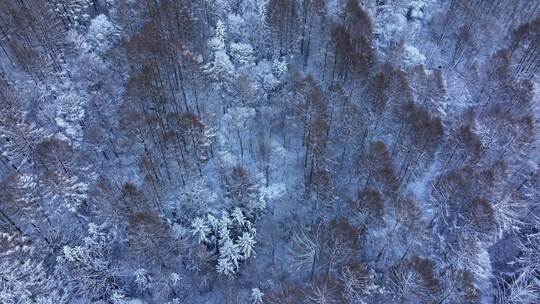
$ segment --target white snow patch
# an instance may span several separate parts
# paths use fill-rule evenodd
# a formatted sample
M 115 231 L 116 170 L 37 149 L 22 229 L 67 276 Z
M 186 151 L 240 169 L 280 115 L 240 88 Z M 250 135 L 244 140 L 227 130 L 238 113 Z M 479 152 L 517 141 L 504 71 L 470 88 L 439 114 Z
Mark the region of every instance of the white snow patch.
M 286 187 L 284 183 L 276 183 L 274 184 L 267 186 L 269 187 L 264 187 L 262 188 L 262 192 L 268 200 L 274 200 L 278 199 L 282 197 L 286 194 Z
M 424 64 L 425 64 L 426 58 L 416 47 L 409 45 L 405 45 L 404 48 L 403 64 L 408 67 Z
M 229 108 L 226 115 L 224 115 L 224 119 L 228 120 L 230 119 L 235 124 L 240 127 L 245 125 L 251 120 L 255 118 L 256 113 L 254 108 L 248 107 L 232 107 L 234 108 Z

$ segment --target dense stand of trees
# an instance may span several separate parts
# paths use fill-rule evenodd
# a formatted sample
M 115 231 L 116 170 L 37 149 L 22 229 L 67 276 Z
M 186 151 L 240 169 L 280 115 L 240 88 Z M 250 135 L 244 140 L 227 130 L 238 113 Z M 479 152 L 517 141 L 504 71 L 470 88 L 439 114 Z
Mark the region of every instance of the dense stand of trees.
M 6 0 L 0 2 L 0 303 L 221 303 L 324 304 L 351 303 L 538 303 L 540 299 L 540 190 L 538 146 L 538 77 L 540 69 L 540 1 L 453 1 L 193 0 L 53 0 Z

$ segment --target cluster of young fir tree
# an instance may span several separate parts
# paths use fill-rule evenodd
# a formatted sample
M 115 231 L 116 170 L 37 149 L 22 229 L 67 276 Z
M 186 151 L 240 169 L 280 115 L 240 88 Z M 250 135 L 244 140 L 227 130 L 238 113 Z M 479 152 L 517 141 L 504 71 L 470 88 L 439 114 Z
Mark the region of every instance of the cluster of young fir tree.
M 7 303 L 125 303 L 136 297 L 159 303 L 194 302 L 209 291 L 220 292 L 219 302 L 290 303 L 532 303 L 538 300 L 539 245 L 538 172 L 533 155 L 536 137 L 535 88 L 540 60 L 540 5 L 534 1 L 344 1 L 279 0 L 257 1 L 91 0 L 71 1 L 8 0 L 0 3 L 0 145 L 0 229 L 0 298 Z M 491 267 L 489 249 L 509 240 L 518 243 L 503 250 L 519 252 L 510 258 L 510 272 Z M 417 37 L 397 34 L 381 24 L 393 18 L 424 29 Z M 286 182 L 288 195 L 266 202 L 265 189 Z M 413 52 L 410 43 L 416 43 L 424 55 Z M 234 295 L 226 289 L 241 286 Z

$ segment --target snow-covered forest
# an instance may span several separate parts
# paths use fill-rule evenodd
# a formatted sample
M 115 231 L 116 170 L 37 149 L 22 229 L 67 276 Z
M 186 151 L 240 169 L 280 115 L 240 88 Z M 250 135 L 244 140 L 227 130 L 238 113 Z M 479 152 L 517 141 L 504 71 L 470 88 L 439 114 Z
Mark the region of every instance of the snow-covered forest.
M 126 303 L 188 304 L 428 304 L 540 304 L 540 85 L 540 0 L 0 0 L 0 304 Z

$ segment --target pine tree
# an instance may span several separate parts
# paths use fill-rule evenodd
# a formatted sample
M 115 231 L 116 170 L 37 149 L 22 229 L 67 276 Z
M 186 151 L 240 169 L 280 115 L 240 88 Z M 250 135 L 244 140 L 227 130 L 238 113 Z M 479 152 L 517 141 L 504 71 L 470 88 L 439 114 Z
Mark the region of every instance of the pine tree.
M 234 244 L 233 240 L 229 239 L 225 239 L 219 249 L 219 259 L 220 261 L 225 260 L 229 261 L 229 262 L 233 267 L 235 273 L 238 268 L 239 262 L 240 261 L 242 257 L 237 244 Z M 218 262 L 219 265 L 219 263 L 223 264 L 222 262 Z
M 233 276 L 235 272 L 235 268 L 231 260 L 227 258 L 219 258 L 216 266 L 216 270 L 218 274 L 226 275 L 229 276 Z
M 233 222 L 240 227 L 248 226 L 249 227 L 250 226 L 250 222 L 246 219 L 242 211 L 239 207 L 235 207 L 231 215 L 232 217 Z
M 252 288 L 251 291 L 250 296 L 251 304 L 263 304 L 263 299 L 264 293 L 258 288 Z
M 211 61 L 204 66 L 204 70 L 211 79 L 215 81 L 219 84 L 224 83 L 230 79 L 233 75 L 235 70 L 233 65 L 227 52 L 225 43 L 227 36 L 225 25 L 220 21 L 218 21 L 215 29 L 215 33 L 214 37 L 210 40 L 208 44 L 211 52 L 212 52 L 212 57 Z
M 208 236 L 210 234 L 211 230 L 206 224 L 206 223 L 203 218 L 197 217 L 192 221 L 191 225 L 192 229 L 191 231 L 193 235 L 197 238 L 199 244 L 200 243 L 205 243 L 209 241 Z
M 254 237 L 253 236 L 250 232 L 244 232 L 241 237 L 238 238 L 237 243 L 239 250 L 242 255 L 242 259 L 246 260 L 255 254 L 254 247 L 254 245 L 258 242 L 256 242 Z
M 134 276 L 135 277 L 134 281 L 139 291 L 143 292 L 151 287 L 150 284 L 151 284 L 151 280 L 150 275 L 149 275 L 147 270 L 143 268 L 140 268 L 135 271 Z

